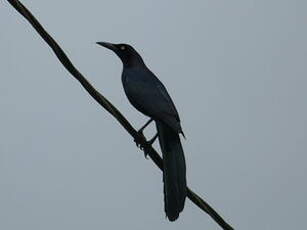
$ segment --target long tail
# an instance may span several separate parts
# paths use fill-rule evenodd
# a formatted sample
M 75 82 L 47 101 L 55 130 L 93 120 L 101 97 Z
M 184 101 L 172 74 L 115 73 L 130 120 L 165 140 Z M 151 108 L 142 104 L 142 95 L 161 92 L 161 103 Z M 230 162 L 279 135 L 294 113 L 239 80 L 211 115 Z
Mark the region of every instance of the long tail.
M 186 168 L 184 155 L 179 136 L 179 134 L 174 132 L 170 127 L 159 121 L 156 121 L 156 124 L 158 132 L 159 140 L 163 156 L 163 164 L 164 168 L 163 175 L 164 189 L 164 193 L 165 211 L 167 216 L 170 221 L 174 221 L 178 218 L 179 214 L 183 209 L 187 192 L 186 185 Z

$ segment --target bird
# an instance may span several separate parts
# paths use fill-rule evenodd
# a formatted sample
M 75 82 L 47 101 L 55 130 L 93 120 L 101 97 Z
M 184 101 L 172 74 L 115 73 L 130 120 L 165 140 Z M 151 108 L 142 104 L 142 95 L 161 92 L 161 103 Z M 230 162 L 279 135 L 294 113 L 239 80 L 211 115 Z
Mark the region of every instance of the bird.
M 97 44 L 113 51 L 122 61 L 123 67 L 121 78 L 125 93 L 130 103 L 139 111 L 150 118 L 148 122 L 139 130 L 140 134 L 153 121 L 156 123 L 157 133 L 148 143 L 152 144 L 158 136 L 158 138 L 162 152 L 163 164 L 164 200 L 164 210 L 169 221 L 174 221 L 179 217 L 179 213 L 183 211 L 187 194 L 186 175 L 186 164 L 183 150 L 180 139 L 180 134 L 184 136 L 181 126 L 179 115 L 175 106 L 166 88 L 162 83 L 146 65 L 141 56 L 131 45 L 123 43 L 117 44 L 106 42 L 97 42 Z

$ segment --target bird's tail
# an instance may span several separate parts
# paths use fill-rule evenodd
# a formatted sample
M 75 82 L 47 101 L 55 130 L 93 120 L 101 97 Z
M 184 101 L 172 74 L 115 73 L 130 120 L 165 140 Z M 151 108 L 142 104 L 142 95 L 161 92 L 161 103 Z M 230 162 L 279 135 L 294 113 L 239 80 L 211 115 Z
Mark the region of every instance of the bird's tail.
M 164 193 L 165 211 L 167 216 L 170 221 L 174 221 L 178 218 L 179 214 L 183 209 L 187 192 L 186 179 L 186 168 L 184 155 L 179 136 L 179 134 L 173 131 L 170 127 L 159 121 L 156 121 L 157 131 L 158 129 L 159 140 L 163 156 L 163 164 L 164 168 L 163 175 L 164 189 Z

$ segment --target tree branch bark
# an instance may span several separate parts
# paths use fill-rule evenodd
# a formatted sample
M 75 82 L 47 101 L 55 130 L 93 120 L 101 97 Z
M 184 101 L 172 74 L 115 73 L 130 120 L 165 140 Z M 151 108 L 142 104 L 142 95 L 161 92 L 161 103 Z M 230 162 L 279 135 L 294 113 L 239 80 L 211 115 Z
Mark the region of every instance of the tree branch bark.
M 156 165 L 163 171 L 163 164 L 162 159 L 155 149 L 150 145 L 148 145 L 146 140 L 144 136 L 138 134 L 138 133 L 124 116 L 120 112 L 116 107 L 93 87 L 90 83 L 76 68 L 69 59 L 62 49 L 57 43 L 47 32 L 42 26 L 39 22 L 31 13 L 20 1 L 16 0 L 7 0 L 21 15 L 25 17 L 28 21 L 39 34 L 52 49 L 59 60 L 64 66 L 81 84 L 88 93 L 105 109 L 115 118 L 132 137 L 140 143 L 143 148 L 144 153 L 147 153 Z M 233 228 L 226 222 L 223 219 L 213 208 L 200 197 L 190 189 L 187 188 L 188 192 L 187 196 L 191 201 L 215 220 L 219 224 L 222 229 L 227 230 L 233 230 Z

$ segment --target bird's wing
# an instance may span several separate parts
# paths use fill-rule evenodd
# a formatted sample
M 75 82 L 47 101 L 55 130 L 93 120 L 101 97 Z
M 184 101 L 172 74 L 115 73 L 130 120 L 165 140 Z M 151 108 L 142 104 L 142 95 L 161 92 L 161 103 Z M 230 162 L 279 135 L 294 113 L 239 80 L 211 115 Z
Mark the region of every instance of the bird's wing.
M 138 77 L 134 77 L 137 75 L 133 73 L 133 79 L 128 77 L 123 81 L 125 91 L 128 98 L 132 105 L 140 111 L 145 114 L 154 118 L 154 119 L 158 119 L 164 122 L 179 132 L 181 131 L 179 115 L 172 100 L 163 84 L 151 73 L 141 78 L 138 72 Z
M 156 85 L 157 88 L 159 92 L 163 98 L 168 107 L 168 111 L 164 111 L 167 113 L 168 112 L 173 116 L 179 121 L 180 121 L 180 119 L 178 113 L 174 104 L 165 87 L 161 82 L 158 82 Z

